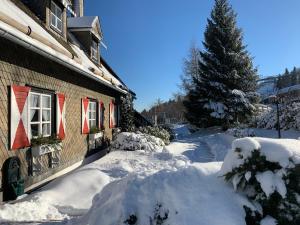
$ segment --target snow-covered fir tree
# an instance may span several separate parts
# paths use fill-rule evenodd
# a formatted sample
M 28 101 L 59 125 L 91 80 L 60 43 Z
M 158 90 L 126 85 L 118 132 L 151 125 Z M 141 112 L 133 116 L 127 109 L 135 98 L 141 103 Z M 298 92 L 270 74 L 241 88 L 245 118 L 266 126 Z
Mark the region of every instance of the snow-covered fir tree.
M 187 120 L 196 126 L 203 127 L 218 125 L 226 126 L 230 123 L 238 121 L 243 122 L 251 115 L 254 109 L 253 100 L 257 99 L 255 94 L 257 82 L 257 70 L 253 67 L 252 60 L 243 42 L 242 30 L 237 27 L 236 20 L 236 14 L 226 0 L 216 0 L 204 34 L 204 50 L 200 51 L 199 68 L 199 76 L 192 77 L 194 85 L 188 93 L 185 103 Z
M 129 132 L 134 130 L 134 114 L 133 103 L 133 99 L 132 95 L 128 94 L 124 97 L 121 97 L 121 117 L 120 126 L 122 131 L 125 132 Z

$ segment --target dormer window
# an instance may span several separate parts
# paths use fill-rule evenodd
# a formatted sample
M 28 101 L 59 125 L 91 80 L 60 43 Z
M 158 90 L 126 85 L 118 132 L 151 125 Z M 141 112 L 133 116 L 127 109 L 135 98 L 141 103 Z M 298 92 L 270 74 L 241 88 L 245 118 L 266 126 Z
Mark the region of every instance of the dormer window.
M 62 19 L 63 13 L 61 8 L 56 4 L 52 1 L 51 2 L 51 17 L 50 19 L 51 23 L 51 27 L 55 30 L 61 33 L 62 33 Z
M 92 60 L 96 61 L 97 63 L 98 61 L 98 42 L 93 39 L 92 41 L 91 50 L 91 56 Z

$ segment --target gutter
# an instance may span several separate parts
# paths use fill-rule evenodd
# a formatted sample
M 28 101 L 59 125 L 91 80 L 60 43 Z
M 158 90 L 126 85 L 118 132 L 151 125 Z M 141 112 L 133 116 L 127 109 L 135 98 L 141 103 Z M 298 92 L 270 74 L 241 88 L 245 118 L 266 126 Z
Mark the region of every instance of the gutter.
M 92 74 L 62 59 L 58 56 L 50 53 L 38 46 L 34 45 L 12 33 L 7 31 L 1 27 L 0 28 L 0 37 L 6 38 L 7 39 L 32 51 L 43 56 L 56 62 L 74 71 L 84 75 L 85 76 L 102 84 L 120 93 L 124 94 L 128 93 L 127 92 L 110 85 L 100 79 L 96 77 Z

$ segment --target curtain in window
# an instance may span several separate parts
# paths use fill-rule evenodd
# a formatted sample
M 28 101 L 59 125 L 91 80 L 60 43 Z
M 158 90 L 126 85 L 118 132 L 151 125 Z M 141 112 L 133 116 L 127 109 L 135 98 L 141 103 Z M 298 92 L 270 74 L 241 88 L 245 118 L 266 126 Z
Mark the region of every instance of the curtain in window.
M 30 98 L 30 106 L 31 108 L 35 107 L 38 107 L 39 100 L 39 96 L 35 95 L 31 95 Z M 31 109 L 30 121 L 32 121 L 33 117 L 38 115 L 36 115 L 36 114 L 38 110 L 36 109 Z
M 42 117 L 43 121 L 48 121 L 46 122 L 50 121 L 50 110 L 43 110 L 42 113 Z
M 29 121 L 32 122 L 38 122 L 39 120 L 39 110 L 33 108 L 39 107 L 39 96 L 37 95 L 30 95 L 29 101 L 30 107 L 30 116 Z M 32 136 L 37 136 L 39 132 L 38 124 L 31 124 L 31 126 L 29 126 L 29 137 L 31 140 Z

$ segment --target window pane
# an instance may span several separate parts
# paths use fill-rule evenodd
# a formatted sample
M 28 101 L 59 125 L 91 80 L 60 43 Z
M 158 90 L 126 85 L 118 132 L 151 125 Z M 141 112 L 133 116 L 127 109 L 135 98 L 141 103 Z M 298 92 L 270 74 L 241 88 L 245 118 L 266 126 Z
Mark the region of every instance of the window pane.
M 55 28 L 56 26 L 56 19 L 54 15 L 52 13 L 51 15 L 51 26 L 52 24 Z
M 45 136 L 49 136 L 51 133 L 51 128 L 50 124 L 42 124 L 42 135 Z
M 54 14 L 55 10 L 55 6 L 53 2 L 51 2 L 51 10 Z
M 31 124 L 31 135 L 34 137 L 39 136 L 39 131 L 38 130 L 39 124 Z
M 50 100 L 50 96 L 42 96 L 42 107 L 45 108 L 50 108 L 51 106 Z
M 38 122 L 39 120 L 39 110 L 37 110 L 33 109 L 35 110 L 30 110 L 30 121 L 33 122 Z
M 47 122 L 50 121 L 50 115 L 51 111 L 49 110 L 43 110 L 42 113 L 42 120 L 43 122 Z
M 59 8 L 57 8 L 56 15 L 61 21 L 62 19 L 62 10 Z
M 96 120 L 91 120 L 89 121 L 90 123 L 89 122 L 90 128 L 96 127 Z
M 58 28 L 61 32 L 62 30 L 62 22 L 59 20 L 57 20 L 57 30 Z
M 40 103 L 40 96 L 39 95 L 31 94 L 30 97 L 30 107 L 39 107 L 40 106 L 39 101 Z
M 97 41 L 96 43 L 93 39 L 92 44 L 92 46 L 96 51 L 97 47 Z

